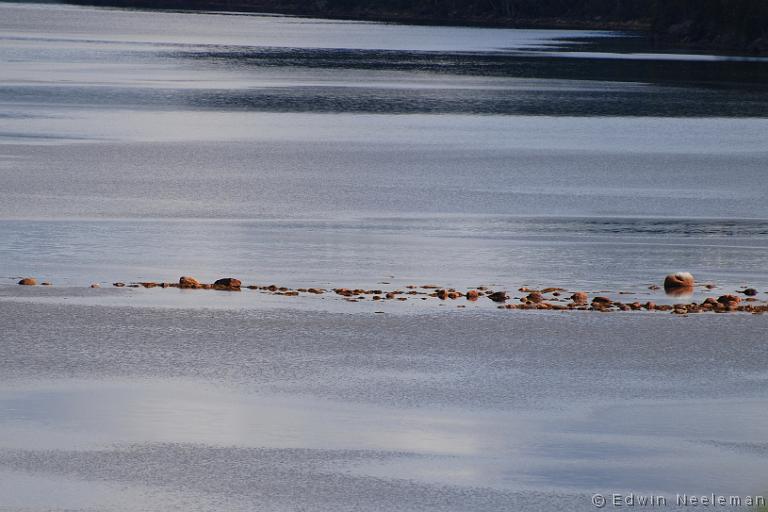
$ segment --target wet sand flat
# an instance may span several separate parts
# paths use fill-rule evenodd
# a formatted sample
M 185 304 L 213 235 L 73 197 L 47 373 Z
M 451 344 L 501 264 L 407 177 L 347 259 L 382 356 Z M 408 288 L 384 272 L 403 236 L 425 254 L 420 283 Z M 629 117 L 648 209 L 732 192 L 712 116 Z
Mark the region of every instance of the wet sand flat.
M 302 506 L 315 510 L 509 510 L 591 509 L 591 493 L 624 490 L 674 496 L 676 492 L 760 494 L 767 484 L 761 471 L 766 450 L 765 317 L 709 315 L 681 318 L 648 314 L 583 315 L 540 312 L 523 316 L 494 311 L 402 314 L 342 313 L 278 309 L 208 309 L 78 305 L 38 303 L 19 298 L 0 302 L 3 341 L 0 347 L 0 470 L 6 490 L 13 489 L 10 507 L 124 510 L 294 510 Z

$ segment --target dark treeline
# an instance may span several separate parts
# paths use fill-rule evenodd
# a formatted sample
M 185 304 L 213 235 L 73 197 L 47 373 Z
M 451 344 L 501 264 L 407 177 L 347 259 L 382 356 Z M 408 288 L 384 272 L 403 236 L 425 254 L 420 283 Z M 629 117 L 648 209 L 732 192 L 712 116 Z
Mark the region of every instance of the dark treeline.
M 689 45 L 760 52 L 768 52 L 768 0 L 424 0 L 420 1 L 406 0 L 102 0 L 68 0 L 73 3 L 171 9 L 198 9 L 284 13 L 339 18 L 434 23 L 474 24 L 504 26 L 533 26 L 611 28 L 633 28 L 651 30 L 657 37 Z

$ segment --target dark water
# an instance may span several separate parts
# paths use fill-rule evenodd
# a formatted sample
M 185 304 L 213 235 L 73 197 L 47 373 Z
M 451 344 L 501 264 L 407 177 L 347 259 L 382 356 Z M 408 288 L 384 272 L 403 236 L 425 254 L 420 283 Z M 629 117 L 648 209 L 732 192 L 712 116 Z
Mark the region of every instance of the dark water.
M 686 270 L 726 291 L 747 284 L 768 291 L 768 64 L 765 60 L 657 51 L 634 33 L 419 27 L 259 16 L 163 13 L 0 2 L 0 510 L 592 510 L 591 493 L 634 492 L 652 494 L 768 493 L 765 466 L 766 354 L 764 317 L 748 315 L 562 315 L 508 312 L 470 304 L 464 309 L 415 302 L 380 304 L 258 295 L 84 287 L 94 282 L 177 279 L 182 273 L 210 280 L 229 274 L 254 283 L 332 287 L 438 283 L 459 288 L 487 284 L 511 290 L 524 285 L 633 292 L 649 299 L 665 300 L 647 288 L 670 271 Z M 27 275 L 54 282 L 53 288 L 14 286 L 16 279 Z

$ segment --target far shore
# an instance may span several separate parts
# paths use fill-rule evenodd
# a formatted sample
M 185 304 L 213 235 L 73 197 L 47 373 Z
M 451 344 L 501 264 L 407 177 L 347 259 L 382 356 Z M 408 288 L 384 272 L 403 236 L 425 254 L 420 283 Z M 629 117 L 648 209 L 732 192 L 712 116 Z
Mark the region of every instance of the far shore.
M 729 31 L 709 31 L 688 20 L 667 26 L 659 26 L 650 18 L 629 19 L 623 20 L 604 17 L 533 17 L 488 15 L 484 16 L 425 14 L 407 10 L 395 10 L 384 7 L 343 9 L 330 7 L 317 7 L 322 3 L 308 3 L 300 6 L 280 0 L 266 0 L 255 3 L 242 1 L 204 0 L 183 1 L 175 0 L 62 0 L 61 3 L 81 5 L 153 10 L 231 13 L 268 14 L 297 16 L 336 20 L 376 22 L 436 26 L 459 26 L 493 28 L 623 31 L 631 31 L 645 36 L 650 43 L 666 49 L 672 48 L 730 53 L 768 54 L 768 42 L 762 38 L 747 41 L 740 34 Z

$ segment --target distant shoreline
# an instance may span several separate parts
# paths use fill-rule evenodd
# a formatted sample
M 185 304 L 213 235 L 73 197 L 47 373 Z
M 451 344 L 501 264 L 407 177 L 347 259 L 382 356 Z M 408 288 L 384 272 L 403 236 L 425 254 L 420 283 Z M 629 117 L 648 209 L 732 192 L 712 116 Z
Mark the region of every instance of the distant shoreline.
M 197 12 L 201 11 L 276 14 L 351 21 L 361 21 L 423 25 L 461 26 L 491 28 L 548 29 L 635 31 L 645 33 L 653 43 L 669 48 L 745 53 L 755 55 L 768 54 L 768 35 L 756 37 L 730 28 L 717 26 L 725 22 L 718 20 L 696 21 L 689 19 L 660 21 L 651 17 L 632 17 L 625 19 L 617 19 L 600 16 L 553 16 L 531 17 L 523 15 L 513 16 L 500 16 L 487 13 L 480 15 L 428 13 L 405 9 L 392 9 L 385 6 L 348 8 L 343 9 L 335 7 L 324 1 L 298 5 L 288 0 L 261 0 L 257 1 L 233 0 L 61 0 L 57 3 L 103 7 Z

